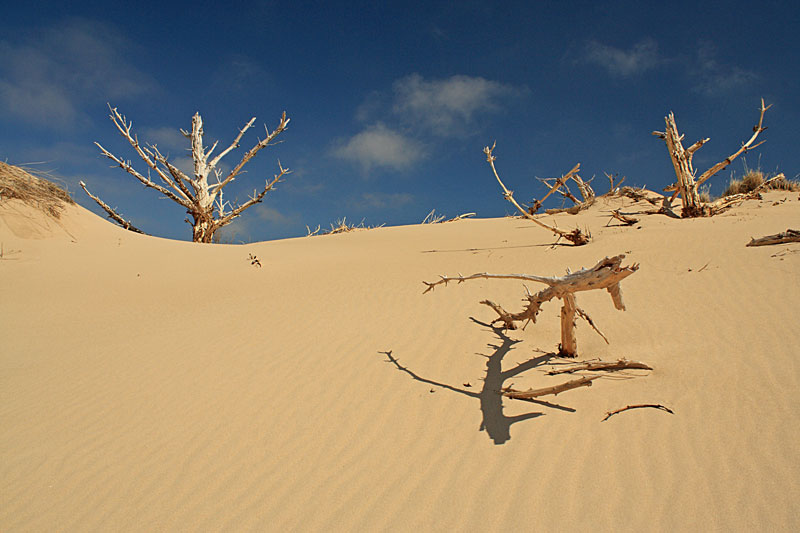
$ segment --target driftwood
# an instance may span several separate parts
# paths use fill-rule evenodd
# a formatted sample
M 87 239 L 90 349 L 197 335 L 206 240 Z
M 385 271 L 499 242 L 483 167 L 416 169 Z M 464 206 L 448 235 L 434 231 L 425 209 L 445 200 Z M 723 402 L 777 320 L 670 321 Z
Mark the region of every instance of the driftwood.
M 143 231 L 135 227 L 131 222 L 126 220 L 113 209 L 99 198 L 90 193 L 84 182 L 80 180 L 79 184 L 89 197 L 95 201 L 108 215 L 113 220 L 119 224 L 123 228 L 136 233 L 145 234 Z
M 530 215 L 534 215 L 542 205 L 545 200 L 562 186 L 566 184 L 567 180 L 576 172 L 580 170 L 580 163 L 578 163 L 572 170 L 558 179 L 551 185 L 544 180 L 542 180 L 545 184 L 549 186 L 549 190 L 541 200 L 534 200 L 534 204 L 527 210 Z
M 751 241 L 745 246 L 752 247 L 786 243 L 791 242 L 800 242 L 800 231 L 791 229 L 788 229 L 784 232 L 755 239 L 751 237 Z
M 710 139 L 706 138 L 696 142 L 688 148 L 683 147 L 682 142 L 684 135 L 679 134 L 675 121 L 674 115 L 671 111 L 665 118 L 665 132 L 654 131 L 651 133 L 665 141 L 677 178 L 673 198 L 680 193 L 683 202 L 682 217 L 688 217 L 711 216 L 720 211 L 711 204 L 704 203 L 700 200 L 699 187 L 716 173 L 724 169 L 739 156 L 756 147 L 765 141 L 753 144 L 759 134 L 767 128 L 763 126 L 764 113 L 772 106 L 766 106 L 762 97 L 759 120 L 753 129 L 753 135 L 734 153 L 702 173 L 699 177 L 695 178 L 696 173 L 692 163 L 693 154 Z
M 663 405 L 659 404 L 637 404 L 635 405 L 629 405 L 625 407 L 612 411 L 608 412 L 605 417 L 602 421 L 605 421 L 614 415 L 622 412 L 628 410 L 640 408 L 653 408 L 665 411 L 671 414 L 675 413 L 669 408 Z
M 576 305 L 575 292 L 599 289 L 607 289 L 617 310 L 625 310 L 620 287 L 620 282 L 639 269 L 638 263 L 622 268 L 621 263 L 625 256 L 621 254 L 611 258 L 605 258 L 597 263 L 594 267 L 577 271 L 561 277 L 549 277 L 521 274 L 501 274 L 479 273 L 468 276 L 460 276 L 454 277 L 440 276 L 440 280 L 435 282 L 423 282 L 427 287 L 425 293 L 434 290 L 436 286 L 454 281 L 460 283 L 468 280 L 481 279 L 515 279 L 546 284 L 549 287 L 534 294 L 528 293 L 526 298 L 528 302 L 528 306 L 519 313 L 510 313 L 494 302 L 487 300 L 480 302 L 495 310 L 499 316 L 492 324 L 501 322 L 506 329 L 515 329 L 517 322 L 534 322 L 542 304 L 555 298 L 561 299 L 563 303 L 561 315 L 561 337 L 560 354 L 571 357 L 577 355 L 577 345 L 574 332 L 576 315 L 586 319 L 595 330 L 605 339 L 585 312 Z
M 613 362 L 606 362 L 600 361 L 588 362 L 572 366 L 568 368 L 550 370 L 547 375 L 553 375 L 567 373 L 571 373 L 579 371 L 600 371 L 598 370 L 612 371 L 630 369 L 636 369 L 651 370 L 653 368 L 644 363 L 636 361 L 630 361 L 623 358 Z
M 616 219 L 620 221 L 623 225 L 628 226 L 634 225 L 639 222 L 639 219 L 631 216 L 622 214 L 619 210 L 613 210 L 611 215 L 612 219 Z M 610 225 L 611 218 L 609 222 Z
M 536 218 L 521 206 L 513 197 L 513 192 L 508 189 L 502 181 L 496 169 L 494 162 L 497 158 L 491 153 L 496 146 L 496 142 L 491 148 L 487 146 L 484 149 L 487 159 L 497 180 L 504 192 L 504 198 L 513 204 L 518 210 L 522 216 L 532 221 L 542 227 L 549 230 L 560 237 L 568 240 L 576 246 L 586 244 L 590 241 L 590 235 L 584 233 L 578 228 L 570 232 L 545 224 Z M 575 173 L 579 168 L 578 164 L 568 174 Z
M 545 211 L 548 214 L 557 214 L 561 213 L 576 214 L 594 204 L 595 198 L 595 194 L 590 184 L 590 180 L 585 182 L 577 173 L 581 165 L 578 164 L 568 173 L 560 179 L 555 182 L 548 193 L 542 201 L 547 198 L 550 194 L 556 190 L 563 196 L 571 200 L 574 205 L 570 207 L 549 209 Z M 567 182 L 569 180 L 575 181 L 584 200 L 579 200 L 569 189 Z M 537 209 L 541 206 L 541 202 L 536 202 L 535 208 Z M 540 180 L 542 181 L 549 186 L 548 180 Z M 532 215 L 535 211 L 529 211 Z
M 530 389 L 526 391 L 518 391 L 511 388 L 505 388 L 501 389 L 501 394 L 507 398 L 526 400 L 548 395 L 556 395 L 562 392 L 573 389 L 585 386 L 591 386 L 593 380 L 600 376 L 595 376 L 587 377 L 585 376 L 565 383 L 557 385 L 538 389 Z

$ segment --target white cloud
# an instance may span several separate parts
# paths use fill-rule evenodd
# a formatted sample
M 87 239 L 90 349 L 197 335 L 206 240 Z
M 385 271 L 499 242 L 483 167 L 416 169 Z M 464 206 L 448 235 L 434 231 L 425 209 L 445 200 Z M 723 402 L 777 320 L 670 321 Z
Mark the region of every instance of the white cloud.
M 424 151 L 420 143 L 395 131 L 388 128 L 382 124 L 376 124 L 357 134 L 333 150 L 333 155 L 340 158 L 360 165 L 365 172 L 373 168 L 385 168 L 400 170 L 410 166 L 424 158 Z
M 96 99 L 115 101 L 133 98 L 152 93 L 158 85 L 151 77 L 132 66 L 124 57 L 132 46 L 104 23 L 85 19 L 72 18 L 51 27 L 32 31 L 23 42 L 0 41 L 0 111 L 33 123 L 62 127 L 69 125 L 82 116 L 81 107 L 87 100 Z
M 750 71 L 734 66 L 728 66 L 720 64 L 717 59 L 716 47 L 709 43 L 700 43 L 697 54 L 697 60 L 694 77 L 696 82 L 693 88 L 697 92 L 710 96 L 716 93 L 724 93 L 736 88 L 750 84 L 758 80 L 758 75 Z
M 477 112 L 499 108 L 498 99 L 514 92 L 512 88 L 497 82 L 478 77 L 458 75 L 443 79 L 427 81 L 416 73 L 395 81 L 394 86 L 394 100 L 393 111 L 412 125 L 419 125 L 430 129 L 439 136 L 459 135 Z
M 626 50 L 594 41 L 587 42 L 585 53 L 585 60 L 603 67 L 612 75 L 627 77 L 637 75 L 656 66 L 659 62 L 658 47 L 656 42 L 651 39 L 645 39 Z

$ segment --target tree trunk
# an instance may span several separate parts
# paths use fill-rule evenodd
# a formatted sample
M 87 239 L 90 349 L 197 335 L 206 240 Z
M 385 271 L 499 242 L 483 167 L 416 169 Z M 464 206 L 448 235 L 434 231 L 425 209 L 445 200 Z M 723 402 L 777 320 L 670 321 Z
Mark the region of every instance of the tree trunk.
M 575 357 L 577 354 L 577 343 L 575 333 L 575 317 L 577 309 L 575 295 L 572 293 L 566 293 L 563 297 L 563 306 L 561 310 L 561 338 L 560 355 L 568 357 Z

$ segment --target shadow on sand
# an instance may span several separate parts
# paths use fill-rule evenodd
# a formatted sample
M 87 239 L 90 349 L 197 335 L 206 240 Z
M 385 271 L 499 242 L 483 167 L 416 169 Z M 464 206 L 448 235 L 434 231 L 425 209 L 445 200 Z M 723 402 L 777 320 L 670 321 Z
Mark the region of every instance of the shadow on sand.
M 487 345 L 494 351 L 489 355 L 478 354 L 486 358 L 486 371 L 482 390 L 478 391 L 467 390 L 420 376 L 401 364 L 391 351 L 378 352 L 387 356 L 389 362 L 399 370 L 407 374 L 414 380 L 457 393 L 479 400 L 482 420 L 479 430 L 485 431 L 495 445 L 501 445 L 510 439 L 510 428 L 514 423 L 543 416 L 543 412 L 532 412 L 510 417 L 503 413 L 503 396 L 499 393 L 507 380 L 521 373 L 545 364 L 555 357 L 555 353 L 549 353 L 533 358 L 505 371 L 502 370 L 502 361 L 506 354 L 513 349 L 513 346 L 522 341 L 510 339 L 502 329 L 470 318 L 474 323 L 486 327 L 498 337 L 500 343 Z M 574 409 L 545 401 L 533 399 L 527 401 L 545 407 L 574 413 Z

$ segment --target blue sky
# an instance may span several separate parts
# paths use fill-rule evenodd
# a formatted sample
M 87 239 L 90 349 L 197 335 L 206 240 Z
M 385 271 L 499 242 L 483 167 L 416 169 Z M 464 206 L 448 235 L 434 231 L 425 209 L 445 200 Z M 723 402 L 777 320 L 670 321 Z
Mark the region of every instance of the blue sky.
M 746 156 L 748 166 L 796 177 L 800 169 L 800 9 L 795 2 L 731 2 L 718 4 L 690 2 L 286 2 L 254 1 L 231 3 L 16 2 L 3 8 L 4 30 L 0 37 L 0 159 L 13 164 L 30 164 L 59 176 L 80 204 L 101 213 L 77 186 L 79 180 L 144 230 L 158 236 L 188 240 L 191 234 L 184 209 L 143 186 L 100 156 L 94 141 L 147 170 L 108 119 L 107 101 L 132 120 L 140 140 L 155 143 L 180 165 L 188 162 L 187 143 L 177 130 L 190 128 L 193 113 L 203 115 L 207 145 L 217 139 L 224 146 L 253 115 L 258 121 L 242 141 L 242 149 L 223 160 L 230 168 L 285 111 L 292 121 L 280 144 L 263 150 L 226 190 L 226 199 L 244 199 L 282 164 L 294 173 L 228 228 L 227 239 L 246 242 L 305 235 L 307 226 L 326 225 L 342 217 L 369 225 L 418 224 L 431 209 L 450 216 L 473 211 L 480 217 L 496 217 L 511 212 L 490 172 L 481 148 L 495 141 L 498 171 L 521 202 L 545 193 L 536 177 L 558 176 L 580 161 L 584 178 L 594 177 L 597 192 L 607 191 L 606 172 L 627 176 L 626 184 L 659 188 L 675 180 L 663 141 L 651 135 L 671 109 L 689 144 L 703 137 L 712 138 L 694 157 L 700 172 L 735 151 L 757 121 L 760 97 L 774 106 L 766 114 L 765 144 Z M 719 193 L 733 172 L 742 174 L 741 160 L 711 179 L 712 193 Z

